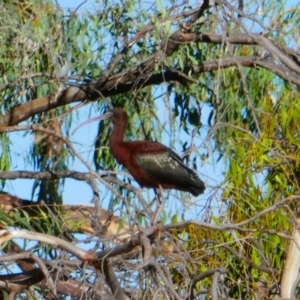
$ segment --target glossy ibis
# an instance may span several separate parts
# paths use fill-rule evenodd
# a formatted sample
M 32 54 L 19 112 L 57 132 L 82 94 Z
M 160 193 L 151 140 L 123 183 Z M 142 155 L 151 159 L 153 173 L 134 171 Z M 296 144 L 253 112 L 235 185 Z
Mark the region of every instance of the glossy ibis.
M 196 196 L 204 192 L 205 188 L 204 182 L 200 179 L 194 171 L 184 164 L 182 160 L 174 151 L 160 143 L 151 141 L 124 141 L 124 136 L 128 120 L 126 112 L 120 108 L 114 108 L 104 114 L 88 120 L 77 127 L 74 132 L 80 127 L 88 123 L 98 120 L 102 120 L 109 119 L 113 124 L 113 129 L 109 139 L 110 149 L 117 162 L 127 168 L 129 172 L 139 184 L 142 187 L 158 189 L 158 188 L 169 189 L 174 189 L 182 191 L 186 191 Z

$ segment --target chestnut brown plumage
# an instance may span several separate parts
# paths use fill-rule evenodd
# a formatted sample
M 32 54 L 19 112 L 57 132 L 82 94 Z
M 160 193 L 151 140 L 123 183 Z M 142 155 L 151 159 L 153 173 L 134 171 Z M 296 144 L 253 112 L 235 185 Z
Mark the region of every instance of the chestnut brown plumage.
M 102 115 L 89 120 L 80 125 L 80 127 L 93 121 L 108 119 L 113 123 L 113 129 L 109 139 L 110 149 L 117 162 L 127 168 L 129 172 L 139 184 L 142 187 L 158 189 L 160 186 L 164 189 L 174 189 L 189 192 L 195 196 L 204 192 L 205 188 L 204 182 L 200 179 L 194 171 L 184 164 L 182 160 L 174 151 L 160 143 L 149 141 L 124 141 L 124 136 L 128 121 L 126 112 L 120 108 L 115 108 Z

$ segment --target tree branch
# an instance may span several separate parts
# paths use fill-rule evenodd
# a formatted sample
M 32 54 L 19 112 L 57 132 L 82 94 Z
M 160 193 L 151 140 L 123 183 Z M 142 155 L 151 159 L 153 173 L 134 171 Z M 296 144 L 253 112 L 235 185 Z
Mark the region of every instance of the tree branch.
M 16 238 L 32 240 L 33 241 L 37 241 L 48 244 L 55 247 L 58 247 L 72 254 L 78 258 L 83 261 L 90 261 L 94 260 L 94 254 L 90 252 L 81 249 L 66 241 L 62 239 L 45 234 L 41 233 L 27 231 L 11 230 L 0 230 L 0 245 L 1 245 L 11 240 Z
M 174 75 L 165 77 L 165 72 L 159 75 L 155 74 L 151 76 L 143 76 L 138 66 L 131 69 L 114 75 L 108 78 L 102 86 L 100 91 L 97 87 L 97 81 L 76 86 L 71 86 L 64 90 L 57 93 L 38 98 L 29 102 L 16 107 L 4 115 L 0 116 L 0 127 L 4 127 L 10 125 L 15 125 L 39 113 L 68 104 L 76 102 L 93 101 L 139 89 L 142 87 L 161 83 L 167 81 L 177 80 L 178 76 Z M 279 48 L 276 48 L 272 42 L 265 37 L 260 35 L 250 34 L 234 33 L 226 36 L 226 41 L 232 44 L 251 45 L 256 45 L 259 43 L 270 51 L 287 65 L 292 67 L 292 70 L 299 72 L 297 67 L 291 65 L 292 60 L 284 57 L 284 53 L 280 52 Z M 233 66 L 237 66 L 235 60 L 239 60 L 239 64 L 251 67 L 256 67 L 261 58 L 246 57 L 242 58 L 231 58 L 219 59 L 212 64 L 212 62 L 204 62 L 202 67 L 198 69 L 202 72 L 216 70 Z M 224 44 L 224 35 L 220 35 L 207 33 L 192 33 L 181 32 L 180 43 L 187 43 L 195 41 L 218 44 Z M 290 75 L 294 78 L 289 81 L 300 86 L 299 79 L 296 78 L 290 70 L 285 76 L 282 71 L 275 73 L 286 80 Z M 261 64 L 261 66 L 266 68 L 273 72 L 279 66 L 266 64 Z
M 118 281 L 118 279 L 115 274 L 112 265 L 111 261 L 108 257 L 104 262 L 104 266 L 103 268 L 106 280 L 109 285 L 114 296 L 116 300 L 129 300 L 129 297 L 125 294 Z
M 195 298 L 194 295 L 193 289 L 194 289 L 196 284 L 200 281 L 206 278 L 207 277 L 214 275 L 217 271 L 220 274 L 226 274 L 227 271 L 226 268 L 218 268 L 216 269 L 212 269 L 207 271 L 203 273 L 202 273 L 194 278 L 193 279 L 190 285 L 190 294 L 187 299 L 188 300 L 192 300 Z

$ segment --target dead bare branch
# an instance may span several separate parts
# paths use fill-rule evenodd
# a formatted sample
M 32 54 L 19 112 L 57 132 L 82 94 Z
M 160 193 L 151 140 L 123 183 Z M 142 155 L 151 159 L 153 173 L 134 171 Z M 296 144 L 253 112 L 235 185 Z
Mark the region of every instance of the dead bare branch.
M 149 262 L 150 258 L 152 254 L 152 249 L 151 244 L 149 240 L 145 234 L 142 231 L 138 233 L 138 236 L 140 240 L 140 242 L 142 246 L 143 261 L 144 265 L 147 265 Z
M 106 280 L 107 281 L 116 300 L 129 300 L 130 298 L 125 294 L 118 281 L 118 279 L 115 274 L 112 265 L 111 261 L 108 257 L 104 262 L 104 266 L 103 268 Z
M 187 300 L 191 300 L 195 299 L 194 293 L 193 290 L 196 284 L 200 281 L 207 277 L 214 275 L 216 272 L 220 274 L 226 274 L 227 270 L 224 268 L 219 268 L 215 269 L 212 269 L 205 272 L 199 275 L 194 278 L 193 279 L 190 286 L 190 294 Z M 214 291 L 214 295 L 215 297 L 215 293 Z M 213 289 L 215 288 L 214 286 Z M 218 299 L 217 297 L 216 299 Z
M 72 254 L 83 261 L 94 261 L 94 254 L 77 247 L 70 243 L 62 239 L 45 234 L 34 232 L 27 231 L 11 230 L 0 230 L 0 245 L 1 245 L 13 239 L 18 238 L 42 242 L 55 247 L 59 247 L 61 249 L 71 253 Z

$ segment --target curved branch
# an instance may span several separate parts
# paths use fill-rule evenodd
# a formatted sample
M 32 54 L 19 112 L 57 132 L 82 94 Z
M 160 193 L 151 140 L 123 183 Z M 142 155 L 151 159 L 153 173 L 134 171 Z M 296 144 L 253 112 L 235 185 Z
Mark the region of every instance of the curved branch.
M 125 294 L 118 281 L 118 279 L 115 274 L 112 265 L 111 261 L 109 258 L 104 261 L 104 266 L 103 268 L 105 276 L 107 282 L 110 287 L 115 299 L 118 300 L 129 300 L 129 297 Z
M 61 248 L 61 249 L 71 253 L 78 258 L 83 261 L 90 261 L 94 260 L 95 255 L 93 253 L 83 250 L 68 242 L 64 240 L 57 237 L 52 236 L 45 234 L 34 232 L 27 231 L 11 230 L 0 230 L 0 245 L 1 245 L 11 240 L 16 238 L 32 240 L 33 241 L 37 241 L 48 244 L 52 246 Z
M 255 35 L 255 39 L 256 43 L 260 45 L 265 49 L 271 53 L 278 58 L 281 62 L 283 64 L 291 71 L 295 72 L 296 74 L 300 75 L 300 69 L 299 65 L 295 64 L 295 60 L 290 59 L 287 53 L 283 53 L 275 43 L 275 42 L 269 39 L 262 35 Z
M 143 74 L 143 69 L 138 66 L 131 69 L 114 75 L 106 79 L 100 90 L 97 81 L 75 86 L 71 86 L 64 90 L 57 93 L 38 98 L 34 100 L 16 107 L 4 115 L 0 116 L 0 127 L 4 127 L 10 125 L 15 125 L 39 113 L 68 104 L 76 102 L 93 101 L 111 96 L 128 92 L 139 89 L 142 87 L 154 84 L 159 84 L 166 81 L 178 80 L 179 77 L 169 73 L 169 79 L 167 72 L 150 76 L 147 74 Z M 292 60 L 288 57 L 291 51 L 287 54 L 284 48 L 276 47 L 273 42 L 266 38 L 259 35 L 251 34 L 253 35 L 238 33 L 226 35 L 226 41 L 232 44 L 251 45 L 255 45 L 260 44 L 273 54 L 279 58 L 283 63 L 292 68 L 288 70 L 289 74 L 284 75 L 282 71 L 276 74 L 287 80 L 292 76 L 291 82 L 299 85 L 299 79 L 295 78 L 292 71 L 299 72 L 298 68 L 291 65 Z M 242 58 L 234 57 L 216 60 L 213 66 L 211 62 L 204 62 L 200 70 L 204 72 L 237 65 L 236 60 L 239 60 L 239 64 L 251 67 L 256 67 L 261 58 L 246 57 Z M 218 44 L 224 43 L 224 35 L 206 33 L 180 32 L 180 43 L 187 43 L 195 41 Z M 261 64 L 261 66 L 266 68 L 273 72 L 279 67 L 277 65 Z
M 194 289 L 196 284 L 200 281 L 207 277 L 214 275 L 217 271 L 220 274 L 224 274 L 227 272 L 226 268 L 215 268 L 217 269 L 212 269 L 202 273 L 194 278 L 193 279 L 190 285 L 190 294 L 187 300 L 191 300 L 194 299 L 194 295 L 193 290 Z
M 114 56 L 109 65 L 107 69 L 100 77 L 97 81 L 95 88 L 100 91 L 109 78 L 116 66 L 135 43 L 143 37 L 149 32 L 153 31 L 156 27 L 153 25 L 147 25 L 134 36 L 131 40 L 127 42 L 122 50 L 118 54 Z M 209 1 L 205 0 L 198 10 L 191 10 L 185 13 L 182 13 L 176 16 L 172 17 L 165 18 L 161 23 L 162 24 L 168 21 L 174 21 L 179 19 L 183 17 L 191 16 L 191 21 L 194 22 L 203 15 L 205 10 L 209 7 Z M 169 55 L 173 53 L 175 49 L 170 49 L 169 45 L 166 50 Z M 173 35 L 177 36 L 175 32 Z M 164 48 L 164 46 L 161 47 Z
M 244 57 L 245 56 L 232 57 L 204 62 L 200 68 L 199 66 L 187 67 L 184 73 L 189 74 L 185 72 L 190 70 L 195 73 L 199 74 L 204 72 L 227 68 L 240 65 L 245 67 L 249 67 L 256 68 L 260 66 L 274 74 L 291 83 L 295 84 L 299 86 L 300 84 L 300 78 L 295 74 L 291 73 L 291 71 L 283 66 L 277 65 L 259 57 L 255 56 Z

